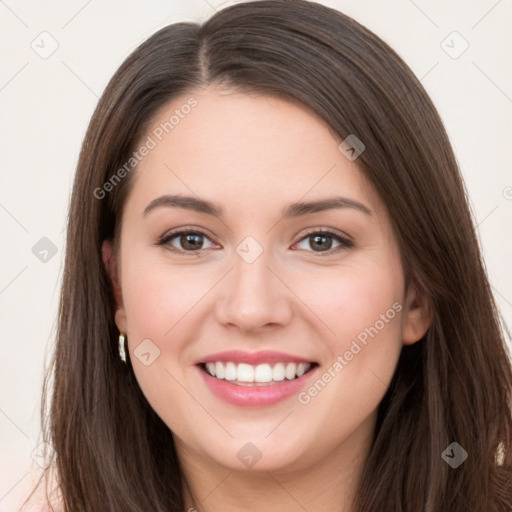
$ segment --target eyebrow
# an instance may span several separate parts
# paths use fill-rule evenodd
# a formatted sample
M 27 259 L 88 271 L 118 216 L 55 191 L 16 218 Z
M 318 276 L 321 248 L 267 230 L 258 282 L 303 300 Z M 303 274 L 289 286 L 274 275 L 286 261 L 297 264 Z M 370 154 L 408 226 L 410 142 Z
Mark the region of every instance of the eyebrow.
M 368 207 L 361 203 L 352 199 L 337 196 L 309 202 L 299 202 L 293 203 L 284 208 L 281 215 L 285 219 L 293 218 L 305 215 L 333 209 L 351 208 L 370 216 L 373 214 Z M 210 201 L 191 196 L 177 195 L 164 195 L 156 198 L 149 203 L 144 210 L 143 216 L 147 216 L 152 211 L 158 208 L 164 207 L 185 209 L 213 216 L 220 218 L 224 218 L 224 211 L 222 207 Z

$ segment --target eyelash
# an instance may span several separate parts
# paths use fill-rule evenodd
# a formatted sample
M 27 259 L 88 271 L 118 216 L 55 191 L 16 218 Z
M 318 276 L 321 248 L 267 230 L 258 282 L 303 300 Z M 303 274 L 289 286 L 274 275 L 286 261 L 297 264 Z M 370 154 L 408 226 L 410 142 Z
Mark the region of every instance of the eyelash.
M 323 235 L 334 239 L 341 244 L 335 249 L 330 249 L 326 251 L 309 251 L 317 254 L 320 256 L 327 256 L 335 254 L 344 249 L 348 249 L 354 246 L 354 244 L 349 238 L 331 230 L 323 229 L 315 229 L 305 234 L 297 243 L 298 243 L 314 235 Z M 180 229 L 180 230 L 168 233 L 162 236 L 156 244 L 158 246 L 163 246 L 167 245 L 169 250 L 170 250 L 182 256 L 193 255 L 199 256 L 201 251 L 205 249 L 200 249 L 193 251 L 187 251 L 176 248 L 170 245 L 170 241 L 179 236 L 185 234 L 189 234 L 200 235 L 210 239 L 208 235 L 200 230 L 192 229 Z

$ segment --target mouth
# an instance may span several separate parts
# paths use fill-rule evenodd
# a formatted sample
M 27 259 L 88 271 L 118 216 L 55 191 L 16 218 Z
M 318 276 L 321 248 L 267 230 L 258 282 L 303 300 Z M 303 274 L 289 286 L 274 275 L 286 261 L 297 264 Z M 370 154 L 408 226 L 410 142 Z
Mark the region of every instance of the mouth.
M 280 383 L 298 380 L 318 366 L 315 362 L 303 363 L 305 362 L 298 363 L 290 361 L 281 361 L 273 363 L 263 363 L 256 365 L 244 363 L 237 363 L 233 361 L 211 361 L 203 363 L 199 363 L 198 366 L 204 373 L 218 380 L 225 381 L 238 386 L 249 386 L 253 387 L 270 386 L 276 385 Z
M 210 355 L 194 363 L 207 390 L 222 401 L 240 408 L 258 408 L 266 407 L 291 398 L 305 388 L 318 372 L 319 363 L 289 354 L 272 351 L 262 351 L 255 353 L 234 350 Z

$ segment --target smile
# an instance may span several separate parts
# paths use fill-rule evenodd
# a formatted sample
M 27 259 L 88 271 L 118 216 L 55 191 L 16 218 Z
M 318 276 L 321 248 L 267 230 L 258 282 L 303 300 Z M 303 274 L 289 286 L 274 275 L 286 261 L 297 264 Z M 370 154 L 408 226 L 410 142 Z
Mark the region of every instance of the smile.
M 295 396 L 306 387 L 318 372 L 320 367 L 317 362 L 291 354 L 266 350 L 253 353 L 239 350 L 231 350 L 208 355 L 195 362 L 200 378 L 204 382 L 206 389 L 223 402 L 242 408 L 267 407 Z
M 269 363 L 264 363 L 256 365 L 241 363 L 219 361 L 213 362 L 203 363 L 203 370 L 216 379 L 229 381 L 234 384 L 242 386 L 266 386 L 275 384 L 286 380 L 290 381 L 301 377 L 311 369 L 314 363 L 277 362 L 273 364 Z

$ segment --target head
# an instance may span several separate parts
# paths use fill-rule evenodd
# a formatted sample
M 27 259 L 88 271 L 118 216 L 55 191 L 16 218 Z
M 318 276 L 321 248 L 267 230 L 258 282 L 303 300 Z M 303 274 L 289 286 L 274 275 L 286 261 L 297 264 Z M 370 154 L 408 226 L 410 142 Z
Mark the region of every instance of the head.
M 141 139 L 154 148 L 138 163 L 114 239 L 103 241 L 103 257 L 115 290 L 115 323 L 120 332 L 127 334 L 131 370 L 149 403 L 174 434 L 176 443 L 233 470 L 240 469 L 239 451 L 250 441 L 262 454 L 257 471 L 305 470 L 313 463 L 319 463 L 337 448 L 340 458 L 347 438 L 371 438 L 377 409 L 392 378 L 402 348 L 422 339 L 431 321 L 431 310 L 427 295 L 407 279 L 392 223 L 377 192 L 361 171 L 339 148 L 342 141 L 317 115 L 301 105 L 272 96 L 210 86 L 181 95 L 159 110 Z M 312 367 L 287 399 L 263 401 L 252 395 L 226 402 L 208 389 L 204 379 L 207 362 L 248 363 L 235 355 L 214 357 L 226 351 L 273 352 L 253 364 L 286 365 L 299 357 Z M 195 106 L 168 137 L 158 141 L 159 128 L 192 99 Z M 312 385 L 325 374 L 333 377 L 320 388 Z M 293 409 L 293 421 L 276 425 Z M 330 200 L 334 203 L 322 209 L 317 202 Z
M 303 470 L 331 456 L 350 457 L 350 441 L 366 439 L 365 464 L 358 487 L 357 510 L 462 510 L 461 494 L 474 511 L 491 492 L 498 507 L 511 473 L 510 366 L 457 164 L 438 113 L 418 80 L 394 51 L 375 35 L 340 12 L 307 1 L 244 2 L 219 12 L 201 26 L 184 22 L 163 28 L 133 52 L 113 77 L 94 112 L 81 152 L 70 211 L 50 425 L 63 495 L 69 510 L 122 509 L 181 507 L 184 481 L 180 456 L 240 471 L 239 451 L 250 441 L 262 455 L 257 465 L 247 471 Z M 291 397 L 265 405 L 250 399 L 244 407 L 218 398 L 205 383 L 207 357 L 227 350 L 278 351 L 312 365 Z M 470 453 L 466 462 L 455 472 L 440 456 L 453 440 Z M 128 361 L 123 365 L 116 350 L 119 331 L 127 335 Z M 148 476 L 141 483 L 133 479 L 134 468 Z M 309 204 L 335 198 L 328 208 Z M 273 428 L 293 409 L 293 419 Z

